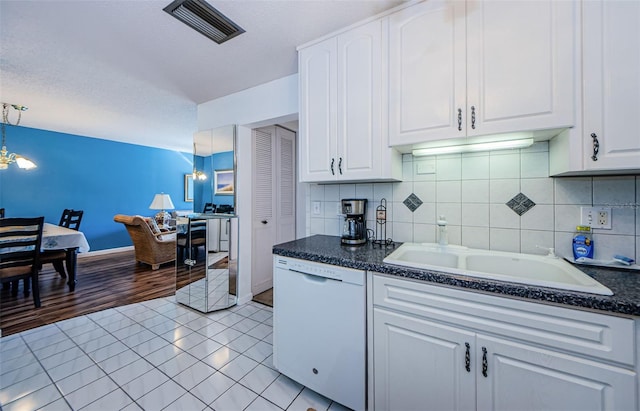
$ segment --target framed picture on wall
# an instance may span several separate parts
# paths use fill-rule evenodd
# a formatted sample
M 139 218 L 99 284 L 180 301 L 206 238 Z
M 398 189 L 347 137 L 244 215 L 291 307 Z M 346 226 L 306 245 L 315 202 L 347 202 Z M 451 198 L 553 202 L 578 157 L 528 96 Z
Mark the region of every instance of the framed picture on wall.
M 234 194 L 234 174 L 233 170 L 214 170 L 214 181 L 215 195 L 230 195 Z
M 185 174 L 184 177 L 184 201 L 187 202 L 193 202 L 194 194 L 193 175 L 191 174 Z

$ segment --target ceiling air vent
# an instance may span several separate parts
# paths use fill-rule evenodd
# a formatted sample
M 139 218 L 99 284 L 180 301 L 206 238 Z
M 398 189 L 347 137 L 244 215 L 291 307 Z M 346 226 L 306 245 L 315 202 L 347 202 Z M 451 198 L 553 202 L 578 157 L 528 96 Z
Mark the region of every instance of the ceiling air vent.
M 186 24 L 219 44 L 224 42 L 245 32 L 244 30 L 209 4 L 202 0 L 176 0 L 163 9 L 165 11 Z

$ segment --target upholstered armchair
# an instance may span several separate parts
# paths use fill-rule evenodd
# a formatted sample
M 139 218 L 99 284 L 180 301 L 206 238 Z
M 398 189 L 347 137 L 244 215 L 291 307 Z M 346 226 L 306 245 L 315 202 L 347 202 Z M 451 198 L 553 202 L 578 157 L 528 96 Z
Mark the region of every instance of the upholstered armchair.
M 124 224 L 134 244 L 136 261 L 151 265 L 153 270 L 157 270 L 161 264 L 175 261 L 176 257 L 176 241 L 175 232 L 171 232 L 161 231 L 153 218 L 138 216 L 131 216 L 118 214 L 114 217 L 114 221 Z

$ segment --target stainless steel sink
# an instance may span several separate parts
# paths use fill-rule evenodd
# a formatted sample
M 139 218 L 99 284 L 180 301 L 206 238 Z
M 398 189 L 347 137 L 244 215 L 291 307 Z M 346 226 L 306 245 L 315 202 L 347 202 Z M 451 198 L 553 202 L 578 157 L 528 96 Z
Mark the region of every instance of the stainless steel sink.
M 382 261 L 386 263 L 421 269 L 428 269 L 474 277 L 575 291 L 604 295 L 613 295 L 612 291 L 567 262 L 559 258 L 526 254 L 472 249 L 459 246 L 441 246 L 434 244 L 405 243 Z

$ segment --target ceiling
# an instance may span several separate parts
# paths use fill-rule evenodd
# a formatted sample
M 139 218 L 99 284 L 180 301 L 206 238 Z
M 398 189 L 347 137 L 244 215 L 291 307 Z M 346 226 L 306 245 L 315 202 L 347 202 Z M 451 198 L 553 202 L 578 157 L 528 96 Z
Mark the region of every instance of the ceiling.
M 219 45 L 162 11 L 172 0 L 75 0 L 71 1 L 49 0 L 12 1 L 0 0 L 0 101 L 30 107 L 23 115 L 21 125 L 30 127 L 117 141 L 191 152 L 193 133 L 197 131 L 196 108 L 198 104 L 298 72 L 296 46 L 400 4 L 403 0 L 208 0 L 212 5 L 244 29 L 246 33 Z

